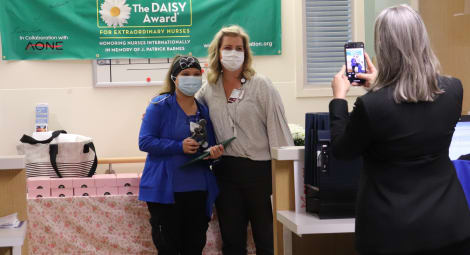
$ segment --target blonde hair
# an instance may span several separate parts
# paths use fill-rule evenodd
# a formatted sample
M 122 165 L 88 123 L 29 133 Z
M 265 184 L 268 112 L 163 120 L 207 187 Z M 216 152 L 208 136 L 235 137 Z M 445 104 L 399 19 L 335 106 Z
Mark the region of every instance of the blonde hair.
M 378 75 L 372 87 L 372 92 L 387 86 L 394 85 L 394 99 L 396 103 L 407 102 L 418 102 L 423 101 L 432 102 L 440 94 L 445 92 L 438 87 L 438 78 L 440 66 L 439 62 L 432 50 L 425 26 L 419 14 L 410 7 L 406 5 L 400 5 L 383 10 L 376 19 L 375 26 L 375 47 L 378 69 Z
M 209 47 L 208 52 L 209 69 L 207 75 L 207 79 L 209 84 L 215 84 L 217 81 L 222 71 L 222 67 L 219 59 L 220 49 L 223 37 L 226 36 L 237 37 L 241 37 L 243 41 L 244 53 L 244 60 L 242 74 L 243 77 L 248 80 L 254 77 L 255 71 L 252 67 L 252 58 L 253 58 L 251 50 L 249 46 L 249 36 L 240 26 L 232 25 L 228 27 L 224 27 L 216 33 Z

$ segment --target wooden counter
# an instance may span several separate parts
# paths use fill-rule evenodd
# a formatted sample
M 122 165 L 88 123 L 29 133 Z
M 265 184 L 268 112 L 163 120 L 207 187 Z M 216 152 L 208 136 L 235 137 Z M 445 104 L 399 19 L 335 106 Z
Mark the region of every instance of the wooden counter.
M 3 216 L 17 212 L 19 220 L 27 220 L 26 187 L 26 173 L 24 156 L 0 156 L 0 216 Z M 22 254 L 28 254 L 28 245 L 27 240 L 25 240 L 22 249 Z M 11 248 L 0 248 L 0 255 L 9 254 Z

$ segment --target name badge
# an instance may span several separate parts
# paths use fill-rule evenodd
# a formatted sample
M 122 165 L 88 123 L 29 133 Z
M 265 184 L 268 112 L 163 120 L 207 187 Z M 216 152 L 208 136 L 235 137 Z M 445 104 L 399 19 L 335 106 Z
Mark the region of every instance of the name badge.
M 244 90 L 242 89 L 233 89 L 230 96 L 227 101 L 229 102 L 227 103 L 233 103 L 237 101 L 237 100 L 241 100 L 242 99 L 244 94 Z

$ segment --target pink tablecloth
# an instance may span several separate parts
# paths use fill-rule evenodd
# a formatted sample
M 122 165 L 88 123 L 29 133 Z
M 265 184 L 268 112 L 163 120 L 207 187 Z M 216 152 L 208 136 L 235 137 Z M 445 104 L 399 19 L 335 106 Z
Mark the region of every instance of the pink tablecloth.
M 28 199 L 28 233 L 30 254 L 114 254 L 157 254 L 151 238 L 151 228 L 148 220 L 149 214 L 145 203 L 138 200 L 136 196 L 108 196 L 104 197 L 43 198 L 39 199 Z M 221 239 L 217 220 L 211 220 L 207 234 L 207 243 L 203 253 L 207 255 L 221 254 Z M 254 247 L 250 230 L 249 232 L 248 253 L 255 254 Z

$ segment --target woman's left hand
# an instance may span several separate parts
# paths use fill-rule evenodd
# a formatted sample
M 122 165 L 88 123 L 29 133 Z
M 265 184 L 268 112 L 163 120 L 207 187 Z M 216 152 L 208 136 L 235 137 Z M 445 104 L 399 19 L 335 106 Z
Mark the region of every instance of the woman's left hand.
M 344 64 L 341 69 L 334 77 L 331 83 L 332 88 L 333 92 L 333 96 L 334 98 L 345 99 L 351 85 L 351 84 L 345 74 L 345 72 L 346 68 Z
M 210 156 L 206 158 L 211 159 L 216 159 L 220 157 L 224 153 L 224 149 L 223 145 L 217 145 L 210 147 Z

